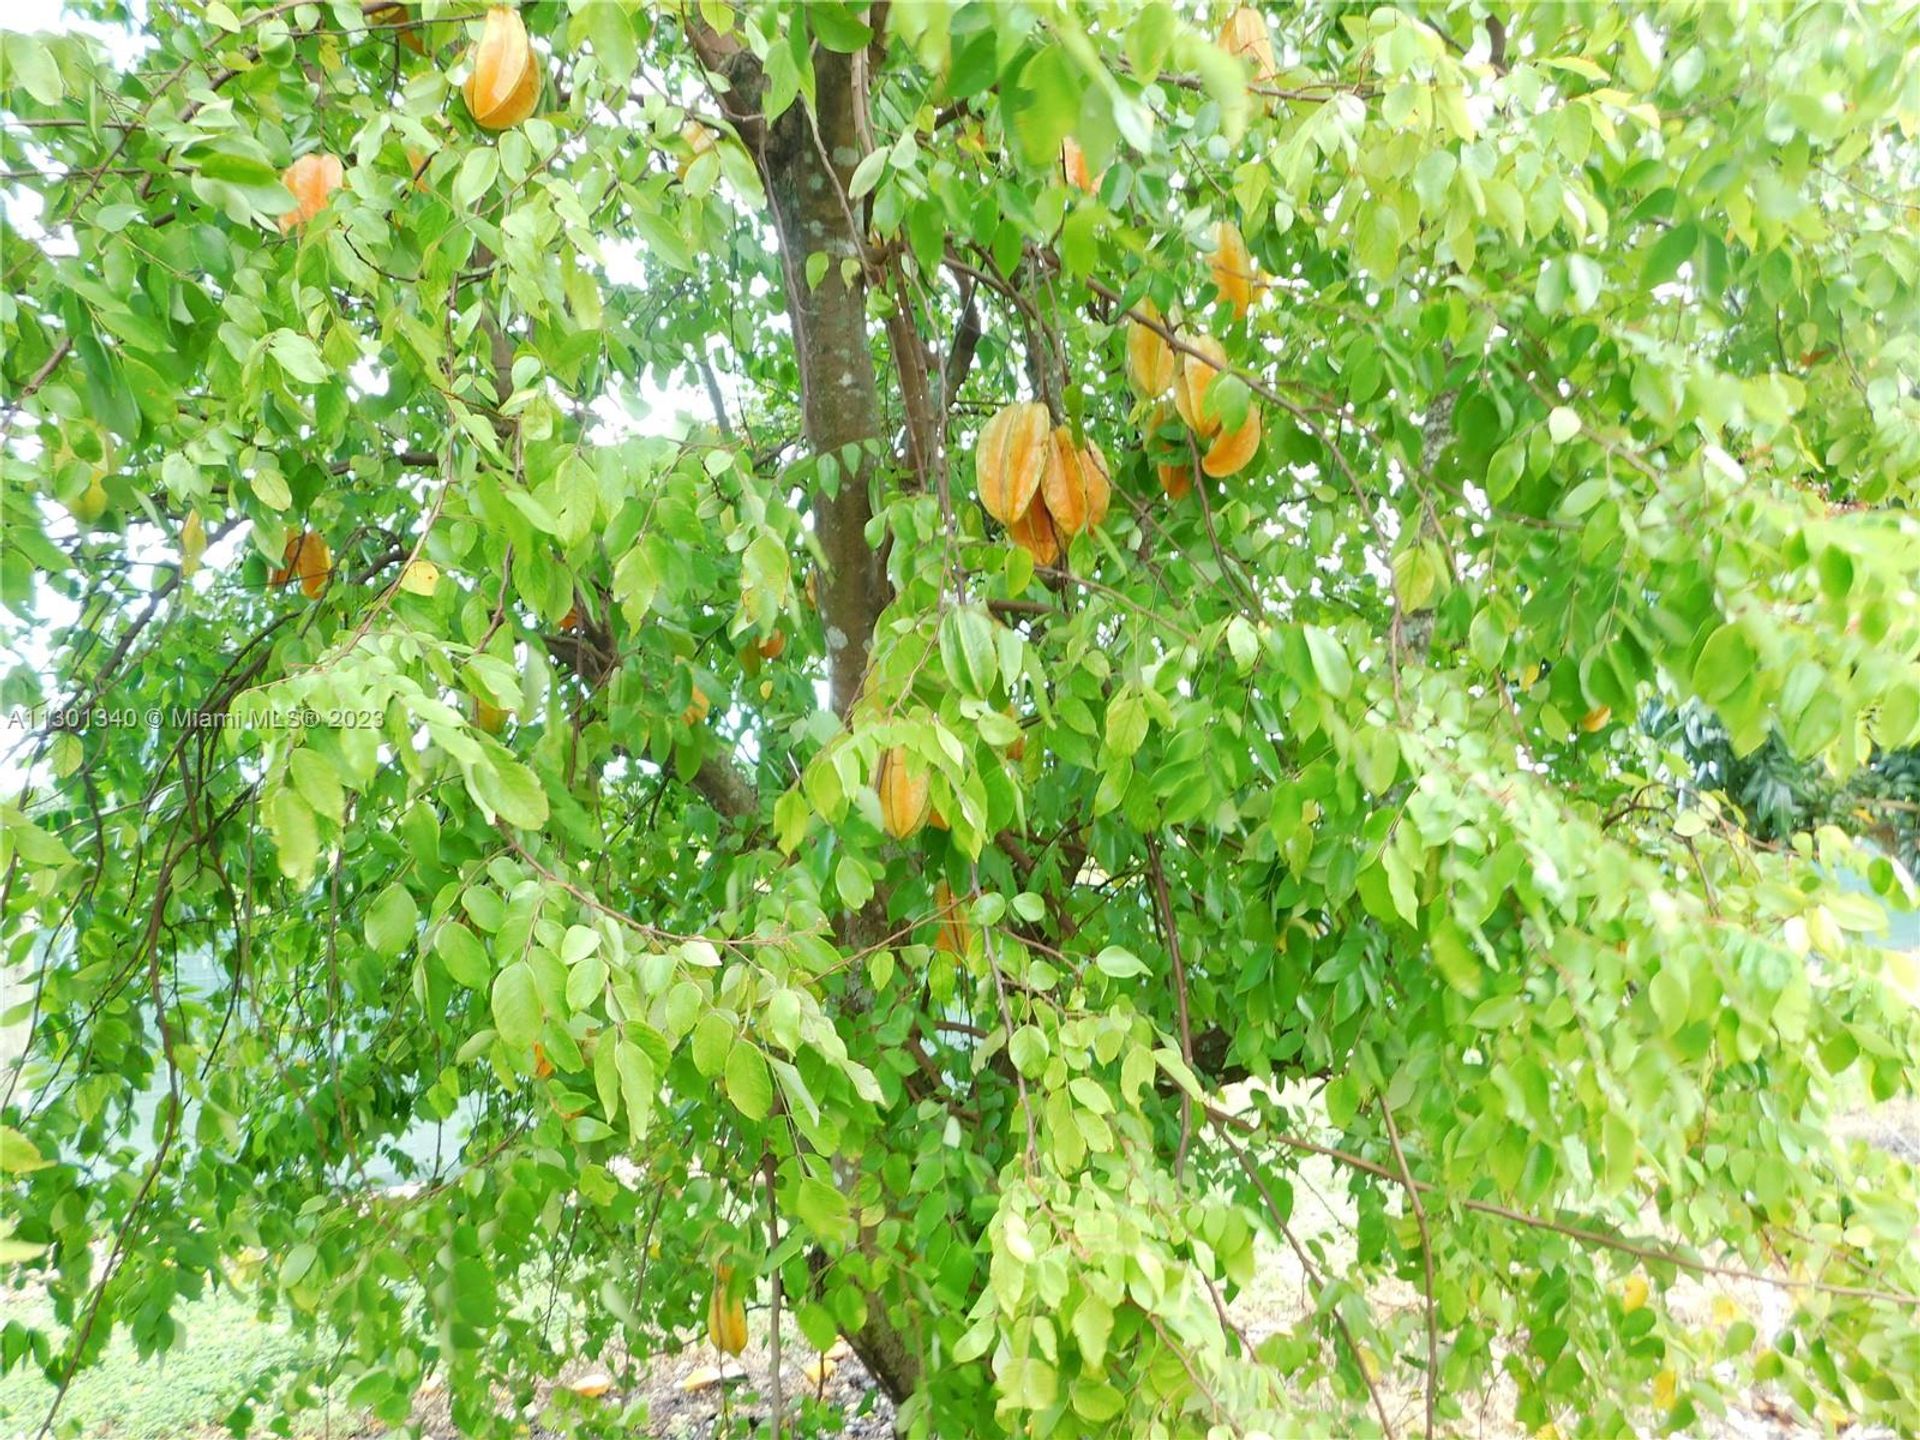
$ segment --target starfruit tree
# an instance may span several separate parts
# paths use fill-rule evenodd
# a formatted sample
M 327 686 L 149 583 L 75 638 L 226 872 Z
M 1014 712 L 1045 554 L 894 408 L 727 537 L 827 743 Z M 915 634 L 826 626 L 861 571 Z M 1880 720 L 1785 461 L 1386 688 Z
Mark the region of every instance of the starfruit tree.
M 3 586 L 9 750 L 0 889 L 10 1033 L 25 1037 L 0 1087 L 5 1263 L 48 1296 L 47 1320 L 0 1319 L 0 1368 L 37 1367 L 62 1389 L 117 1332 L 162 1353 L 188 1299 L 230 1284 L 314 1336 L 310 1366 L 240 1405 L 238 1427 L 327 1394 L 398 1426 L 424 1384 L 444 1385 L 460 1433 L 505 1436 L 568 1355 L 635 1363 L 693 1342 L 739 1352 L 776 1430 L 804 1424 L 776 1361 L 845 1336 L 913 1436 L 1442 1434 L 1498 1417 L 1543 1435 L 1698 1429 L 1752 1392 L 1822 1423 L 1920 1427 L 1920 1269 L 1912 1169 L 1835 1134 L 1838 1114 L 1914 1090 L 1913 971 L 1871 939 L 1912 879 L 1834 826 L 1765 839 L 1637 719 L 1644 706 L 1704 706 L 1740 755 L 1772 743 L 1839 776 L 1920 738 L 1917 39 L 1914 5 L 1018 3 L 189 3 L 72 0 L 63 32 L 4 34 Z M 1309 1303 L 1257 1325 L 1242 1302 L 1285 1272 Z

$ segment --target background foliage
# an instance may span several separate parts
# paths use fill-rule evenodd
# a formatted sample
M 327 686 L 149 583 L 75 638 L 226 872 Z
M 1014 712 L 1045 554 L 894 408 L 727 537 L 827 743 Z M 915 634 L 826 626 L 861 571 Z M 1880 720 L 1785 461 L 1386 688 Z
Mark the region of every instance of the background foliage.
M 1503 1375 L 1523 1425 L 1583 1434 L 1688 1425 L 1758 1378 L 1800 1408 L 1920 1428 L 1912 1174 L 1829 1136 L 1836 1106 L 1913 1091 L 1913 976 L 1866 943 L 1882 909 L 1827 878 L 1848 867 L 1903 905 L 1912 881 L 1817 812 L 1748 828 L 1726 771 L 1699 787 L 1634 718 L 1647 701 L 1710 714 L 1735 762 L 1764 749 L 1839 778 L 1920 740 L 1914 187 L 1920 80 L 1912 5 L 1275 5 L 1271 68 L 1214 44 L 1226 12 L 1198 4 L 524 4 L 544 84 L 535 117 L 495 135 L 475 127 L 458 93 L 478 6 L 90 2 L 100 32 L 4 36 L 4 535 L 6 702 L 84 711 L 17 730 L 0 905 L 29 1057 L 0 1092 L 7 1260 L 48 1287 L 51 1323 L 0 1323 L 0 1363 L 67 1379 L 120 1329 L 163 1351 L 178 1303 L 229 1281 L 336 1340 L 309 1376 L 396 1422 L 427 1375 L 443 1375 L 463 1434 L 509 1433 L 493 1384 L 522 1400 L 555 1359 L 531 1297 L 565 1293 L 589 1349 L 659 1347 L 699 1325 L 722 1259 L 769 1324 L 823 1345 L 842 1330 L 923 1435 L 1367 1433 L 1389 1370 L 1426 1389 L 1429 1431 Z M 1114 513 L 1039 569 L 976 506 L 970 442 L 988 414 L 1033 397 L 1113 461 Z M 1263 426 L 1253 463 L 1172 500 L 1158 469 L 1192 454 L 1183 424 L 1126 383 L 1128 321 L 1225 347 L 1215 410 Z M 1300 1328 L 1250 1343 L 1226 1318 L 1259 1236 L 1292 1244 L 1292 1167 L 1314 1145 L 1338 1159 L 1354 1217 L 1349 1250 L 1302 1249 L 1318 1303 Z M 1783 1324 L 1688 1326 L 1661 1299 L 1677 1275 L 1766 1272 L 1791 1299 Z M 880 754 L 899 747 L 946 825 L 891 839 L 870 786 Z M 345 185 L 297 225 L 282 168 L 320 150 L 341 157 Z M 1238 308 L 1210 265 L 1229 221 L 1266 279 Z M 272 580 L 291 535 L 328 540 L 319 598 Z M 665 384 L 713 399 L 684 433 L 646 420 Z M 401 1140 L 447 1119 L 464 1138 L 423 1160 Z M 1414 1312 L 1369 1303 L 1384 1276 L 1418 1288 Z

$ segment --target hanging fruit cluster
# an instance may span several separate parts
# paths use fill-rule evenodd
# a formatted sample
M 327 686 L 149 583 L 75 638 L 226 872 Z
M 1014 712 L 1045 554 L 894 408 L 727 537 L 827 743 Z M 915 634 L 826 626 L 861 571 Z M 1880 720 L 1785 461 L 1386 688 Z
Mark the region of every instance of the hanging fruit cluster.
M 526 30 L 515 9 L 497 5 L 487 12 L 480 41 L 470 51 L 471 71 L 462 90 L 465 103 L 477 124 L 488 130 L 501 132 L 531 117 L 538 102 L 542 74 Z
M 1213 478 L 1227 478 L 1245 467 L 1259 447 L 1261 432 L 1260 408 L 1249 401 L 1243 420 L 1227 431 L 1218 412 L 1206 403 L 1215 380 L 1228 364 L 1224 348 L 1210 336 L 1180 335 L 1178 348 L 1168 340 L 1166 328 L 1151 300 L 1134 306 L 1126 337 L 1126 362 L 1130 382 L 1144 398 L 1158 402 L 1171 389 L 1173 408 L 1201 448 L 1200 469 Z M 1191 488 L 1194 470 L 1190 460 L 1159 455 L 1155 462 L 1162 489 L 1174 500 L 1183 497 Z M 1156 404 L 1150 412 L 1149 431 L 1157 431 L 1165 419 L 1164 404 Z M 1251 261 L 1241 262 L 1238 273 L 1248 280 L 1247 303 L 1252 303 Z M 1238 305 L 1239 299 L 1223 283 L 1221 291 Z M 1247 255 L 1241 242 L 1238 255 Z
M 1111 504 L 1110 470 L 1103 453 L 1093 440 L 1077 445 L 1068 426 L 1054 426 L 1046 406 L 1038 402 L 1017 402 L 1004 407 L 984 425 L 976 449 L 976 483 L 982 505 L 1040 565 L 1052 565 L 1059 557 L 1063 539 L 1102 524 Z

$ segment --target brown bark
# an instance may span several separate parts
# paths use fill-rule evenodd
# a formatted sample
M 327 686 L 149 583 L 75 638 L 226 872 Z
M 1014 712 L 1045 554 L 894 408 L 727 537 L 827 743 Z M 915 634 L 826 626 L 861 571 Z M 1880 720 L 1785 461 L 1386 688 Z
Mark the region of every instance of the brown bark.
M 696 25 L 694 39 L 704 62 L 730 84 L 721 105 L 755 156 L 776 228 L 800 375 L 802 411 L 808 441 L 816 454 L 843 459 L 848 445 L 865 447 L 883 432 L 866 321 L 866 256 L 846 189 L 859 156 L 855 57 L 819 49 L 814 54 L 817 112 L 797 100 L 769 126 L 758 112 L 764 82 L 756 61 L 736 43 Z M 861 692 L 875 624 L 890 595 L 881 555 L 864 538 L 872 512 L 873 455 L 864 447 L 853 474 L 841 468 L 836 486 L 821 485 L 812 498 L 816 533 L 828 563 L 819 594 L 828 643 L 831 704 L 844 719 Z M 816 253 L 828 259 L 818 285 L 807 284 L 807 262 Z

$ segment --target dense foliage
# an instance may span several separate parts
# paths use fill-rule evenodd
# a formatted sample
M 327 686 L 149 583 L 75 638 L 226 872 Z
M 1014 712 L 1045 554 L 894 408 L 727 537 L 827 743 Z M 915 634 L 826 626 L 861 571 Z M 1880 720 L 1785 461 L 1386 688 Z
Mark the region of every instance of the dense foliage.
M 1195 3 L 524 3 L 516 26 L 467 1 L 145 5 L 83 0 L 74 33 L 0 36 L 6 169 L 1 576 L 15 795 L 0 811 L 6 980 L 28 1057 L 0 1080 L 0 1259 L 50 1288 L 57 1328 L 0 1323 L 0 1362 L 67 1379 L 119 1328 L 163 1351 L 181 1298 L 230 1282 L 331 1337 L 311 1377 L 393 1422 L 437 1375 L 463 1434 L 497 1434 L 572 1346 L 646 1353 L 701 1332 L 849 1338 L 918 1435 L 1255 1435 L 1388 1427 L 1382 1379 L 1425 1396 L 1411 1427 L 1445 1428 L 1503 1375 L 1519 1422 L 1575 1435 L 1690 1425 L 1757 1381 L 1805 1412 L 1920 1428 L 1920 1257 L 1911 1171 L 1831 1136 L 1839 1108 L 1913 1092 L 1920 1024 L 1875 898 L 1832 885 L 1846 867 L 1904 906 L 1910 877 L 1829 824 L 1755 834 L 1635 719 L 1646 702 L 1704 707 L 1737 757 L 1767 746 L 1838 776 L 1920 739 L 1915 7 L 1776 4 L 1273 5 L 1266 15 Z M 1111 511 L 1072 535 L 1058 494 L 973 457 L 980 428 L 1012 401 L 1042 403 L 1073 455 L 1105 454 Z M 1225 1305 L 1253 1277 L 1256 1242 L 1297 1252 L 1317 1302 L 1298 1328 L 1250 1339 Z M 1677 1278 L 1752 1273 L 1783 1296 L 1780 1314 L 1691 1319 L 1667 1302 Z M 1342 1234 L 1296 1234 L 1293 1177 L 1311 1152 L 1335 1159 Z M 401 1142 L 447 1120 L 439 1152 Z
M 1838 825 L 1865 834 L 1911 870 L 1920 865 L 1920 750 L 1874 751 L 1858 768 L 1837 775 L 1816 758 L 1796 756 L 1776 734 L 1752 752 L 1740 753 L 1712 712 L 1692 701 L 1677 707 L 1652 703 L 1643 718 L 1651 732 L 1678 752 L 1678 776 L 1703 790 L 1721 792 L 1736 805 L 1743 823 L 1757 835 L 1776 842 L 1787 842 L 1795 832 L 1823 825 Z

